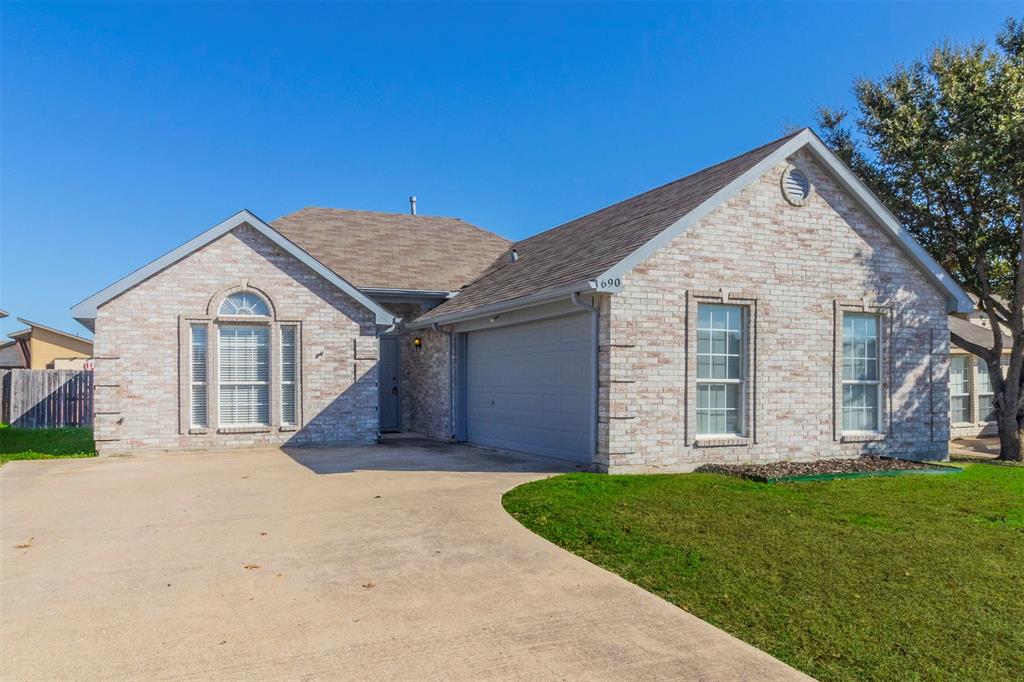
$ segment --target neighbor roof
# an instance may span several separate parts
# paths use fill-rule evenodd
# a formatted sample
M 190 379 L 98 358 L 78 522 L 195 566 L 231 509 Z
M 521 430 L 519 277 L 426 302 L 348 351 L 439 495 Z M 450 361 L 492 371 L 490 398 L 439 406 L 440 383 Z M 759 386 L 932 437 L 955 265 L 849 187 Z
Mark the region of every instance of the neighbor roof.
M 991 328 L 982 326 L 952 315 L 948 315 L 948 320 L 950 332 L 955 334 L 968 342 L 988 348 L 992 347 L 994 339 L 993 333 Z M 1012 347 L 1012 339 L 1008 336 L 1003 334 L 1003 347 L 1006 352 Z M 956 345 L 954 341 L 952 345 Z
M 509 240 L 456 218 L 308 207 L 272 221 L 271 225 L 283 235 L 359 288 L 455 291 L 481 274 L 509 246 Z
M 64 331 L 19 317 L 17 320 L 23 324 L 28 325 L 29 329 L 20 330 L 7 335 L 11 338 L 14 338 L 30 334 L 33 328 L 39 328 L 77 341 L 91 344 L 92 340 L 69 332 Z
M 457 295 L 416 319 L 411 326 L 453 322 L 526 303 L 532 304 L 576 291 L 619 291 L 623 275 L 772 167 L 806 146 L 888 231 L 891 238 L 948 296 L 950 311 L 969 312 L 974 306 L 960 287 L 924 250 L 838 158 L 807 127 L 698 172 L 513 244 L 519 258 L 513 262 L 507 253 L 497 259 L 483 275 Z

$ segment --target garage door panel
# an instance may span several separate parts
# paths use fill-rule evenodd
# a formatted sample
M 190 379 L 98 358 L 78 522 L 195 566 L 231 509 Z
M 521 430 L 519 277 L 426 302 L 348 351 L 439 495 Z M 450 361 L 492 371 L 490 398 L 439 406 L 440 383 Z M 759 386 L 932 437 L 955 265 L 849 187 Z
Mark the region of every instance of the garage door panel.
M 591 383 L 592 367 L 589 317 L 585 314 L 502 328 L 471 332 L 467 340 L 467 437 L 473 443 L 589 462 L 590 456 Z

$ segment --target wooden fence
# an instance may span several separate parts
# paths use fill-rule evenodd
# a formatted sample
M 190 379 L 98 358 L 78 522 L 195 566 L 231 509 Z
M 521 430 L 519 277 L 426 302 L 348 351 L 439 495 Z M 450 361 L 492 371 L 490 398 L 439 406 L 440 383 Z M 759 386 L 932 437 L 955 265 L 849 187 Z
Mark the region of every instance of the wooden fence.
M 74 370 L 40 370 L 15 369 L 0 371 L 0 422 L 23 428 L 52 428 L 70 426 L 91 426 L 93 419 L 93 372 Z

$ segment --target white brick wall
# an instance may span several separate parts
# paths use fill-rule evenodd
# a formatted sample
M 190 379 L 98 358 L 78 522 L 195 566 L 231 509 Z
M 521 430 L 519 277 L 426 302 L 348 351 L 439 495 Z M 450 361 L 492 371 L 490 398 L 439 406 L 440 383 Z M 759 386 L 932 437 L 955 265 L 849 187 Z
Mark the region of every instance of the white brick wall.
M 246 225 L 222 237 L 99 308 L 95 333 L 96 381 L 96 437 L 101 454 L 146 449 L 236 447 L 265 443 L 374 442 L 378 432 L 376 375 L 377 345 L 373 314 Z M 181 425 L 179 324 L 182 317 L 206 318 L 208 306 L 216 293 L 245 282 L 266 293 L 274 306 L 277 319 L 301 323 L 301 424 L 294 432 L 275 426 L 266 432 L 221 434 L 213 423 L 206 434 L 189 433 L 188 425 Z M 217 375 L 211 366 L 211 382 Z
M 948 438 L 948 331 L 944 298 L 818 164 L 802 153 L 789 160 L 806 172 L 817 189 L 806 206 L 794 207 L 783 199 L 778 180 L 786 164 L 779 165 L 635 269 L 626 279 L 625 290 L 602 301 L 602 409 L 598 468 L 615 472 L 689 470 L 708 462 L 849 457 L 866 451 L 917 458 L 945 458 Z M 755 376 L 748 377 L 747 438 L 703 447 L 695 438 L 695 308 L 702 294 L 715 294 L 722 289 L 751 311 L 748 355 Z M 843 443 L 834 415 L 836 309 L 862 307 L 865 297 L 872 309 L 886 313 L 893 332 L 883 359 L 888 432 L 884 441 Z

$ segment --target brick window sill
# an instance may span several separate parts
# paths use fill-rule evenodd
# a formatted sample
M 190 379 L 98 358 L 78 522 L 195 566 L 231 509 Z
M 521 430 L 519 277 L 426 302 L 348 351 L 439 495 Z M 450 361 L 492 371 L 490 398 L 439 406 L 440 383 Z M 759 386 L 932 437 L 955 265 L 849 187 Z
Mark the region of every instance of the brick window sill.
M 295 432 L 299 430 L 299 425 L 283 425 L 279 427 L 279 432 Z
M 205 427 L 191 427 L 188 431 L 189 435 L 204 435 L 209 433 L 209 429 Z
M 853 443 L 880 442 L 886 440 L 887 436 L 883 433 L 866 433 L 862 434 L 843 434 L 840 439 L 840 442 L 845 443 Z
M 694 443 L 694 447 L 699 448 L 730 447 L 743 447 L 751 445 L 751 439 L 744 437 L 737 437 L 733 438 L 698 438 Z
M 271 427 L 267 426 L 239 426 L 237 427 L 220 427 L 217 429 L 217 433 L 224 434 L 234 434 L 257 433 L 268 433 L 271 431 Z

